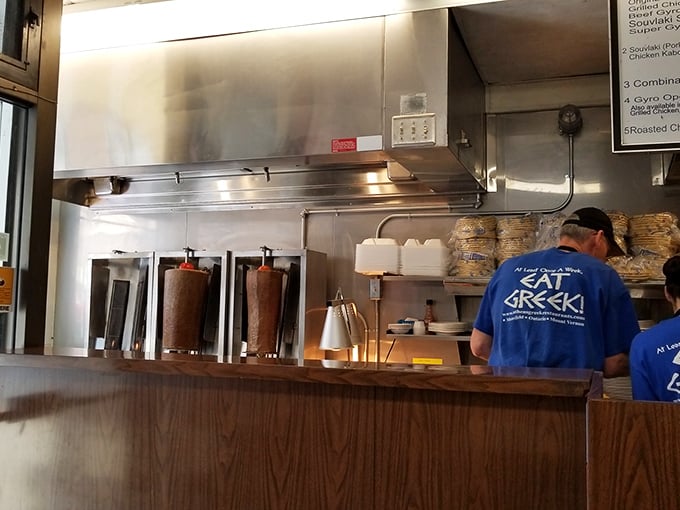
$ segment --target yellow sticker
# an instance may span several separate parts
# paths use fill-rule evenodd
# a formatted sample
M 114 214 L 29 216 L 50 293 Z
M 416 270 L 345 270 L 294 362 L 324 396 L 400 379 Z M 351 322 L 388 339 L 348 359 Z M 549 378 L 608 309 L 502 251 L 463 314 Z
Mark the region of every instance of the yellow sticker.
M 14 269 L 10 267 L 0 267 L 0 312 L 7 312 L 11 311 L 13 296 L 13 285 Z
M 443 365 L 443 359 L 439 358 L 412 358 L 412 364 L 431 365 Z

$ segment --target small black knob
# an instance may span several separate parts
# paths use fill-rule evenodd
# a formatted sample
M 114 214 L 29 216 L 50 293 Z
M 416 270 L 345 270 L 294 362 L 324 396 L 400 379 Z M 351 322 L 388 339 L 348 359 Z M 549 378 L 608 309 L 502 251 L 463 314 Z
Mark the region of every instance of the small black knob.
M 582 128 L 583 122 L 579 109 L 575 105 L 568 104 L 561 108 L 558 115 L 558 124 L 561 135 L 572 135 L 577 133 Z

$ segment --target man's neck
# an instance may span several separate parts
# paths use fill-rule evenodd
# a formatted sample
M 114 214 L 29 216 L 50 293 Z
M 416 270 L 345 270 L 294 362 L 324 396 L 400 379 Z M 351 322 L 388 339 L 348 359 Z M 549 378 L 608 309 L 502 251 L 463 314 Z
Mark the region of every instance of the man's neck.
M 680 298 L 677 298 L 672 301 L 673 312 L 676 316 L 680 310 Z
M 582 248 L 579 243 L 576 242 L 576 241 L 569 237 L 564 236 L 560 238 L 559 242 L 559 246 L 563 246 L 571 248 L 577 251 L 578 252 L 582 252 Z

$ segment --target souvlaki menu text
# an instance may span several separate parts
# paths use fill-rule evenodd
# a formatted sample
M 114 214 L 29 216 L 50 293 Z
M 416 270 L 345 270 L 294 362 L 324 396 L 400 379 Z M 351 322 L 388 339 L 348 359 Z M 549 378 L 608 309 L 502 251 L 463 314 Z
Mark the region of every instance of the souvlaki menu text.
M 618 0 L 616 12 L 618 25 L 618 85 L 620 116 L 620 146 L 641 145 L 677 144 L 680 149 L 680 0 Z

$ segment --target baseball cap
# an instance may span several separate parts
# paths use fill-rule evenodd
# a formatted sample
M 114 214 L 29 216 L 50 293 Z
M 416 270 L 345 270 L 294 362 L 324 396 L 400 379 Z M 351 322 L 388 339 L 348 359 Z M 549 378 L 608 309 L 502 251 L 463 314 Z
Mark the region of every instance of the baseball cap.
M 572 224 L 593 230 L 598 231 L 602 230 L 609 244 L 608 257 L 625 255 L 625 253 L 616 242 L 614 236 L 612 222 L 608 215 L 600 209 L 593 207 L 586 207 L 575 211 L 563 221 L 563 225 Z

